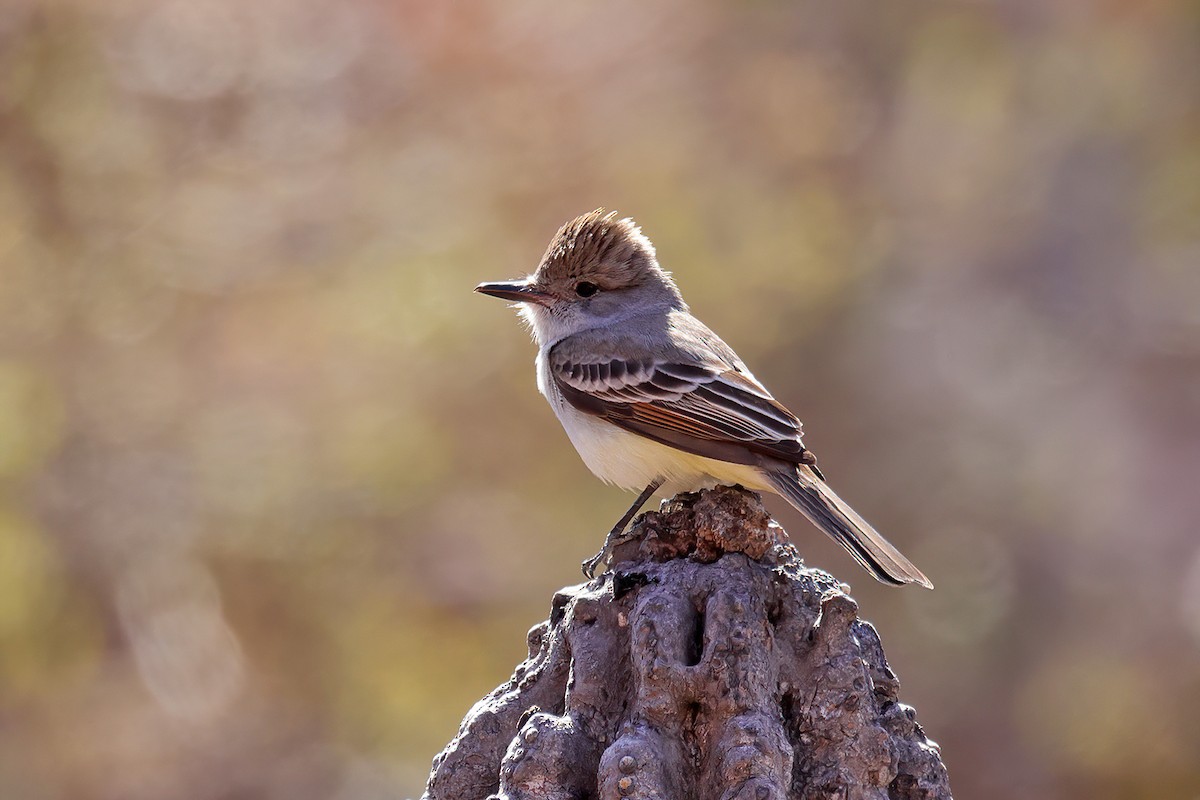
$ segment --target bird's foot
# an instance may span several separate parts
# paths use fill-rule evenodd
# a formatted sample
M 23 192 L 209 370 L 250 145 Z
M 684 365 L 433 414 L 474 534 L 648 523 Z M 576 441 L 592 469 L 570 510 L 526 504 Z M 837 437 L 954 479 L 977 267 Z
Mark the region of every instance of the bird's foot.
M 631 530 L 622 529 L 612 530 L 606 538 L 603 546 L 595 555 L 583 562 L 581 566 L 584 576 L 590 580 L 594 578 L 598 567 L 607 567 L 609 561 L 615 548 L 637 537 Z
M 630 540 L 634 537 L 626 532 L 626 528 L 643 505 L 664 482 L 663 478 L 657 478 L 647 486 L 608 534 L 600 551 L 581 565 L 583 574 L 590 580 L 594 577 L 596 568 L 602 564 L 606 564 L 611 555 L 613 548 Z

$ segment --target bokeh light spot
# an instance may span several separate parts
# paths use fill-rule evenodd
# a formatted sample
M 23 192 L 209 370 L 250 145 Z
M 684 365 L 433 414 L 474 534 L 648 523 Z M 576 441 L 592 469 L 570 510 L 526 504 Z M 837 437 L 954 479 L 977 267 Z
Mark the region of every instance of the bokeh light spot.
M 0 508 L 0 641 L 29 628 L 48 622 L 47 616 L 54 604 L 54 596 L 57 589 L 57 560 L 43 532 L 29 521 L 4 508 Z
M 1026 745 L 1045 753 L 1049 761 L 1094 775 L 1118 776 L 1135 765 L 1148 770 L 1177 765 L 1188 757 L 1170 716 L 1160 713 L 1170 703 L 1164 683 L 1151 674 L 1149 666 L 1119 658 L 1116 653 L 1087 650 L 1059 651 L 1049 654 L 1032 673 L 1019 692 L 1013 711 Z
M 61 395 L 45 374 L 29 365 L 13 361 L 0 361 L 0 459 L 0 477 L 17 475 L 26 471 L 46 458 L 58 445 L 64 433 L 65 412 Z
M 118 584 L 118 606 L 124 628 L 132 643 L 139 674 L 154 697 L 168 713 L 192 720 L 203 720 L 226 710 L 236 697 L 243 683 L 245 669 L 240 644 L 222 614 L 218 589 L 208 572 L 195 561 L 168 556 L 143 560 L 132 564 Z
M 976 528 L 958 528 L 937 532 L 921 540 L 909 553 L 936 585 L 932 593 L 907 593 L 904 598 L 915 622 L 928 634 L 944 641 L 957 644 L 972 644 L 988 637 L 1010 614 L 1017 587 L 1011 549 L 1000 539 Z
M 188 2 L 184 0 L 170 0 L 141 9 L 138 22 L 127 41 L 113 42 L 113 55 L 118 67 L 118 74 L 130 88 L 152 94 L 183 100 L 202 100 L 230 91 L 243 79 L 248 52 L 247 27 L 238 19 L 230 5 L 219 2 Z

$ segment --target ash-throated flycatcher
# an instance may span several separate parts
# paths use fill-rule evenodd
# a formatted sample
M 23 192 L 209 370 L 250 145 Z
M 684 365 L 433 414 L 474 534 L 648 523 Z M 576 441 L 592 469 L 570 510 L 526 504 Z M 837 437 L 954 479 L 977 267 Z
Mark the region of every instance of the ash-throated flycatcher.
M 627 489 L 645 489 L 607 537 L 603 550 L 583 565 L 590 578 L 641 506 L 661 487 L 667 492 L 692 491 L 726 483 L 779 494 L 837 542 L 879 581 L 896 585 L 914 583 L 933 588 L 927 577 L 830 489 L 810 452 L 802 445 L 800 420 L 771 396 L 728 345 L 692 315 L 670 275 L 659 266 L 653 245 L 633 222 L 599 209 L 569 222 L 558 231 L 533 275 L 523 280 L 478 285 L 476 291 L 518 303 L 538 346 L 537 382 L 588 468 L 602 480 Z

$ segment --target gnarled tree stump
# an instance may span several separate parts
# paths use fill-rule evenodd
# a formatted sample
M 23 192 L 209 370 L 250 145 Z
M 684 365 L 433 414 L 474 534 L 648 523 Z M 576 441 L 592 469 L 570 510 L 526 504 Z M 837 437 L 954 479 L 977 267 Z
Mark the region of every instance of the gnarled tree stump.
M 872 625 L 857 618 L 857 604 L 824 572 L 807 569 L 753 492 L 724 488 L 679 496 L 637 520 L 638 538 L 617 549 L 612 570 L 591 582 L 563 590 L 554 597 L 550 618 L 528 632 L 529 655 L 509 680 L 471 708 L 456 737 L 434 761 L 424 800 L 560 800 L 640 798 L 718 800 L 784 798 L 870 798 L 908 800 L 952 797 L 937 745 L 925 737 L 912 709 L 897 702 L 898 686 Z

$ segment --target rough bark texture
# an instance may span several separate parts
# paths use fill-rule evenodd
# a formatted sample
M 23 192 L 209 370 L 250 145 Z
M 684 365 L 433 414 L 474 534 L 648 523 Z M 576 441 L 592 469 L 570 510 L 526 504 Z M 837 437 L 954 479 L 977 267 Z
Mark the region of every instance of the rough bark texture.
M 937 745 L 925 737 L 912 709 L 897 702 L 898 685 L 871 625 L 857 618 L 857 605 L 828 574 L 806 568 L 755 495 L 736 488 L 681 495 L 636 522 L 638 537 L 617 550 L 612 570 L 592 582 L 562 590 L 554 597 L 550 618 L 529 631 L 529 655 L 509 681 L 473 706 L 451 743 L 435 758 L 424 800 L 562 800 L 639 798 L 716 800 L 786 798 L 877 798 L 881 800 L 940 800 L 952 797 Z

